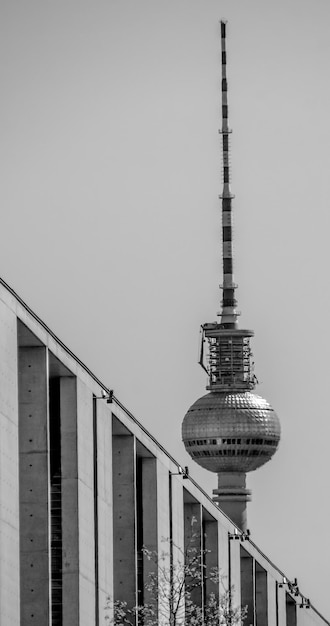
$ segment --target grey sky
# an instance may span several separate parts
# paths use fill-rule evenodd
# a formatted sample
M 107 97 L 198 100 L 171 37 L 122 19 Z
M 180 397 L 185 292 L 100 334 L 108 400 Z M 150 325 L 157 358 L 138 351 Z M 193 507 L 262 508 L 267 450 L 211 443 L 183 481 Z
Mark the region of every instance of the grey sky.
M 124 403 L 210 493 L 217 478 L 195 467 L 183 450 L 180 431 L 182 418 L 190 405 L 204 392 L 205 376 L 197 364 L 198 331 L 200 323 L 214 320 L 219 307 L 221 274 L 220 221 L 220 143 L 217 130 L 220 125 L 220 41 L 218 19 L 227 18 L 230 122 L 234 131 L 232 141 L 232 185 L 235 196 L 235 270 L 242 327 L 255 329 L 253 348 L 259 385 L 257 392 L 273 404 L 284 428 L 281 447 L 273 461 L 247 479 L 254 496 L 248 512 L 252 539 L 292 578 L 297 575 L 302 591 L 329 620 L 328 598 L 329 520 L 329 329 L 330 301 L 328 283 L 330 93 L 329 70 L 330 49 L 328 0 L 253 1 L 177 0 L 21 1 L 2 0 L 0 25 L 1 143 L 1 275 L 53 330 L 109 386 Z

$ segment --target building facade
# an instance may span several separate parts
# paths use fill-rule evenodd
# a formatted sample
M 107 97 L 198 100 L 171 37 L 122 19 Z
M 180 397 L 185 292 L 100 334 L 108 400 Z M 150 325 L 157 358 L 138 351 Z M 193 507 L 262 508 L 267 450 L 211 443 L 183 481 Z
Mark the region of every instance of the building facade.
M 108 390 L 39 319 L 2 280 L 0 286 L 0 340 L 1 344 L 0 425 L 0 626 L 100 626 L 105 624 L 107 598 L 127 601 L 132 606 L 142 600 L 143 584 L 148 574 L 148 564 L 143 557 L 142 545 L 159 553 L 164 549 L 162 538 L 170 538 L 172 545 L 185 549 L 193 525 L 199 548 L 207 550 L 206 569 L 219 566 L 232 592 L 233 606 L 248 606 L 247 625 L 266 626 L 324 625 L 328 623 L 299 591 L 295 583 L 287 580 L 284 575 L 185 472 L 172 457 L 143 427 Z M 207 576 L 200 590 L 200 603 L 207 592 Z

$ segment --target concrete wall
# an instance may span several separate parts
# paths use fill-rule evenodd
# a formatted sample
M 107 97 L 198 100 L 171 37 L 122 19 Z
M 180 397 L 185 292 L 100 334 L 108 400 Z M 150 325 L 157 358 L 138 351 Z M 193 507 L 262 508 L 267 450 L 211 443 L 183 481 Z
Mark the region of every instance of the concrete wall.
M 168 572 L 171 566 L 170 543 L 170 480 L 172 480 L 170 476 L 168 467 L 164 466 L 157 458 L 156 462 L 157 466 L 157 526 L 158 530 L 157 547 L 159 556 L 158 561 L 159 570 L 158 575 L 162 582 L 159 597 L 158 609 L 159 613 L 159 618 L 165 617 L 168 619 L 170 609 L 169 594 L 169 586 L 163 576 L 162 571 Z
M 0 446 L 0 624 L 5 624 L 9 626 L 16 626 L 20 619 L 19 564 L 19 506 L 18 419 L 17 361 L 17 330 L 15 314 L 0 299 Z
M 184 512 L 183 489 L 183 482 L 181 477 L 174 475 L 171 475 L 171 498 L 172 502 L 171 511 L 172 522 L 171 526 L 172 532 L 172 565 L 175 579 L 177 580 L 182 574 L 182 567 L 184 563 L 185 536 L 184 529 Z M 179 618 L 183 619 L 185 606 L 183 596 L 174 595 L 174 603 L 178 608 L 178 614 Z M 172 469 L 174 474 L 176 470 Z
M 277 603 L 276 596 L 277 592 L 276 587 L 277 587 L 276 582 L 272 575 L 268 572 L 267 579 L 267 586 L 268 608 L 268 626 L 277 626 L 277 613 L 276 615 L 277 607 Z
M 33 624 L 47 624 L 49 619 L 50 590 L 49 579 L 49 489 L 48 400 L 47 354 L 44 347 L 19 348 L 19 477 L 20 499 L 20 578 L 21 626 Z
M 77 378 L 77 444 L 78 466 L 78 523 L 79 557 L 79 626 L 89 626 L 95 623 L 95 564 L 94 543 L 95 539 L 94 516 L 94 493 L 93 430 L 93 396 L 91 390 L 81 381 Z
M 111 411 L 108 404 L 101 400 L 97 400 L 97 465 L 98 487 L 98 557 L 99 579 L 99 624 L 103 626 L 104 624 L 105 613 L 104 609 L 107 599 L 113 597 L 113 518 L 112 495 L 112 426 Z
M 242 603 L 241 594 L 241 576 L 240 541 L 235 539 L 231 539 L 228 543 L 229 547 L 230 569 L 230 574 L 228 577 L 229 588 L 231 592 L 232 606 L 233 608 L 237 608 L 241 607 Z M 227 534 L 227 542 L 228 540 L 228 532 Z

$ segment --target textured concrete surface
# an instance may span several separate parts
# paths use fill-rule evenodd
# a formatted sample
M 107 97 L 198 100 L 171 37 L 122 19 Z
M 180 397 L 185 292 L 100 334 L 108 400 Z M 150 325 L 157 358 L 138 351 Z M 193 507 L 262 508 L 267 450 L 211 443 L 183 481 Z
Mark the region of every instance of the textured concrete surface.
M 228 585 L 231 589 L 233 606 L 237 607 L 241 606 L 241 581 L 240 558 L 240 541 L 234 540 L 229 540 L 230 560 L 231 565 L 230 570 L 230 577 L 228 577 Z M 228 535 L 227 540 L 228 542 Z
M 49 512 L 48 437 L 48 387 L 46 353 L 46 347 L 19 348 L 19 447 L 20 455 L 19 474 L 20 496 L 20 569 L 21 591 L 21 626 L 36 624 L 47 624 L 49 617 Z
M 267 575 L 267 587 L 268 609 L 268 626 L 276 626 L 276 585 L 275 581 L 271 575 Z
M 15 626 L 19 623 L 20 615 L 19 586 L 19 501 L 18 448 L 18 401 L 17 378 L 17 331 L 15 314 L 0 299 L 0 446 L 0 624 Z
M 107 598 L 113 597 L 113 517 L 112 494 L 112 426 L 111 405 L 107 405 L 104 400 L 97 400 L 97 441 L 98 459 L 97 463 L 98 473 L 98 540 L 99 554 L 98 558 L 99 576 L 99 623 L 103 626 L 105 615 L 104 606 L 105 608 Z
M 77 431 L 78 475 L 78 526 L 79 548 L 79 617 L 80 621 L 79 626 L 89 626 L 95 622 L 95 571 L 94 538 L 94 475 L 93 452 L 93 395 L 91 391 L 81 380 L 77 378 Z
M 157 544 L 158 556 L 165 555 L 160 559 L 161 567 L 165 568 L 166 571 L 169 571 L 170 565 L 170 546 L 169 542 L 170 532 L 170 517 L 169 513 L 170 501 L 170 494 L 169 483 L 170 477 L 168 468 L 161 463 L 159 459 L 156 459 L 157 483 L 157 527 L 158 531 Z M 167 616 L 169 611 L 168 592 L 168 586 L 165 585 L 163 596 L 161 601 L 160 612 L 162 616 Z

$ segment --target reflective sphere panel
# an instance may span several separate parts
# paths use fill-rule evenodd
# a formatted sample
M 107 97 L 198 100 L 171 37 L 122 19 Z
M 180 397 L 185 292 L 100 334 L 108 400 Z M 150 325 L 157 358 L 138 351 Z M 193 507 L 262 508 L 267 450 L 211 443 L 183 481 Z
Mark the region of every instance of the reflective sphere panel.
M 255 470 L 271 459 L 277 448 L 280 438 L 280 422 L 275 412 L 267 401 L 259 396 L 249 392 L 241 393 L 218 393 L 212 392 L 202 397 L 191 406 L 184 418 L 182 426 L 182 438 L 186 449 L 194 461 L 206 469 L 215 472 L 247 472 Z

